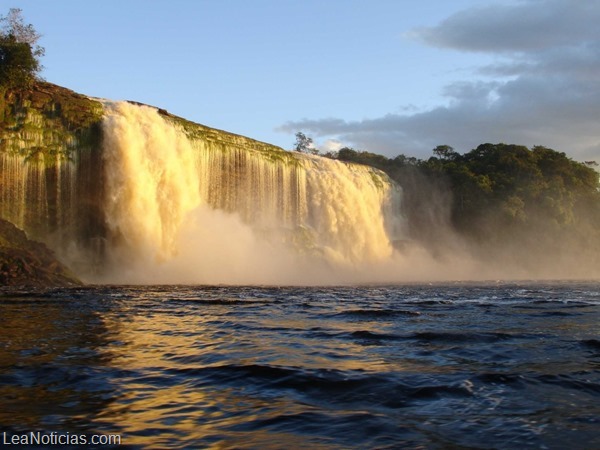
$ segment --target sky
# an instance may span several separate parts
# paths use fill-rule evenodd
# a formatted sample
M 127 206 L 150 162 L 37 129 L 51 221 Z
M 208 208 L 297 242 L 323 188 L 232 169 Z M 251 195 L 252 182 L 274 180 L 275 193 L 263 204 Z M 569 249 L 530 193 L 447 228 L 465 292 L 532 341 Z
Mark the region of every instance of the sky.
M 311 137 L 323 152 L 346 146 L 391 156 L 401 154 L 427 159 L 436 145 L 450 145 L 462 154 L 485 142 L 548 146 L 579 161 L 600 160 L 600 4 L 595 0 L 239 0 L 124 0 L 80 1 L 0 0 L 0 14 L 5 15 L 10 8 L 22 8 L 24 19 L 43 35 L 39 44 L 46 48 L 42 78 L 90 96 L 147 103 L 207 126 L 221 129 L 291 149 L 298 130 Z

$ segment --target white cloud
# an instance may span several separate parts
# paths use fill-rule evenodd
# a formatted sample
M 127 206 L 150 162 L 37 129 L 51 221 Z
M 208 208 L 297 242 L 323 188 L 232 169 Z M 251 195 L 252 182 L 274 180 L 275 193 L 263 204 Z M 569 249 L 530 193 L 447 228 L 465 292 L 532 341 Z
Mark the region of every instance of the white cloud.
M 497 58 L 495 64 L 478 68 L 476 74 L 479 78 L 449 85 L 443 89 L 449 104 L 418 113 L 387 114 L 383 117 L 358 121 L 347 121 L 337 118 L 289 122 L 280 128 L 290 131 L 300 129 L 320 137 L 340 140 L 348 145 L 393 156 L 401 153 L 423 157 L 429 156 L 431 149 L 440 144 L 448 144 L 460 151 L 467 151 L 484 142 L 502 142 L 529 145 L 544 145 L 562 151 L 579 160 L 600 159 L 600 26 L 600 2 L 577 0 L 530 0 L 469 9 L 455 14 L 434 27 L 414 29 L 411 33 L 413 37 L 433 46 L 468 52 L 484 52 Z
M 326 139 L 319 147 L 319 148 L 323 153 L 330 152 L 334 152 L 339 150 L 343 147 L 343 143 L 340 141 L 336 139 Z

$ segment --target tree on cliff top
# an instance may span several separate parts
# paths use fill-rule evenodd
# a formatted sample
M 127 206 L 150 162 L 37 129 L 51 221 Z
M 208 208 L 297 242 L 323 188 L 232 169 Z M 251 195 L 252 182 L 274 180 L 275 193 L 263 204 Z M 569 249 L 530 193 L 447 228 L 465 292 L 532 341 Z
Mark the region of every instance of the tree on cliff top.
M 41 35 L 37 33 L 31 24 L 24 24 L 21 9 L 11 8 L 6 16 L 0 16 L 0 85 L 15 88 L 21 88 L 29 86 L 36 78 L 42 67 L 38 59 L 44 55 L 45 49 L 37 44 Z
M 314 147 L 312 138 L 308 137 L 302 132 L 298 132 L 295 134 L 296 138 L 296 142 L 294 146 L 294 150 L 298 152 L 304 153 L 317 154 L 320 152 Z

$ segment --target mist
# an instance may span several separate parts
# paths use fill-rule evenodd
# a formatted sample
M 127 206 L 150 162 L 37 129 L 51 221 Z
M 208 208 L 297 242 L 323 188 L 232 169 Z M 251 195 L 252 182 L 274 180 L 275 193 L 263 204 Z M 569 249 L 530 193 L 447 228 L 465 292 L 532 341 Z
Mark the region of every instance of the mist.
M 107 236 L 102 270 L 82 275 L 94 283 L 145 284 L 312 285 L 326 285 L 466 280 L 593 278 L 599 276 L 597 257 L 579 237 L 572 238 L 541 213 L 526 218 L 536 226 L 506 228 L 504 217 L 493 209 L 473 218 L 478 222 L 465 226 L 457 217 L 455 193 L 448 178 L 432 176 L 416 166 L 406 166 L 391 177 L 372 167 L 275 149 L 268 153 L 188 134 L 179 124 L 160 115 L 156 109 L 125 103 L 107 103 L 104 127 L 105 196 L 103 209 L 106 216 Z
M 465 199 L 456 197 L 463 194 L 453 183 L 452 176 L 434 174 L 424 169 L 428 165 L 403 167 L 393 178 L 404 188 L 403 214 L 407 217 L 407 227 L 412 246 L 420 249 L 422 265 L 431 264 L 432 269 L 457 273 L 463 278 L 475 280 L 558 279 L 596 279 L 600 277 L 600 200 L 597 188 L 598 173 L 570 159 L 563 154 L 547 149 L 542 149 L 568 166 L 584 172 L 589 182 L 589 189 L 583 190 L 584 178 L 562 179 L 558 171 L 545 178 L 534 200 L 526 198 L 532 189 L 530 180 L 517 180 L 511 187 L 513 195 L 506 195 L 507 199 L 494 199 L 490 204 L 473 209 L 468 213 L 460 206 Z M 568 181 L 575 186 L 558 193 L 556 186 L 563 187 Z M 498 147 L 514 147 L 524 151 L 522 147 L 498 144 Z

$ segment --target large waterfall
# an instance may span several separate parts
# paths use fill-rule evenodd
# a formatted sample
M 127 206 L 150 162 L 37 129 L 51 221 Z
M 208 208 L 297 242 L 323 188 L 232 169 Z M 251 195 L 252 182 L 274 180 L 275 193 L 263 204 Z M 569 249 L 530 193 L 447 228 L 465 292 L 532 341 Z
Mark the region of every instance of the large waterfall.
M 100 126 L 80 143 L 76 137 L 62 143 L 58 134 L 47 143 L 48 120 L 31 110 L 5 142 L 0 157 L 0 216 L 25 229 L 32 237 L 46 241 L 68 265 L 88 281 L 130 283 L 253 283 L 278 284 L 368 281 L 395 257 L 394 240 L 403 238 L 403 224 L 399 211 L 402 192 L 384 174 L 372 168 L 284 150 L 257 141 L 188 122 L 155 108 L 126 102 L 104 102 Z
M 201 138 L 169 116 L 162 115 L 154 108 L 121 102 L 105 104 L 103 152 L 106 190 L 104 209 L 109 237 L 108 256 L 116 270 L 109 275 L 111 280 L 141 282 L 218 283 L 294 283 L 348 281 L 369 266 L 390 260 L 393 250 L 392 242 L 403 231 L 399 213 L 400 191 L 382 173 L 365 166 L 351 165 L 319 157 L 288 152 L 272 147 L 236 145 L 236 136 L 228 135 L 233 142 Z

